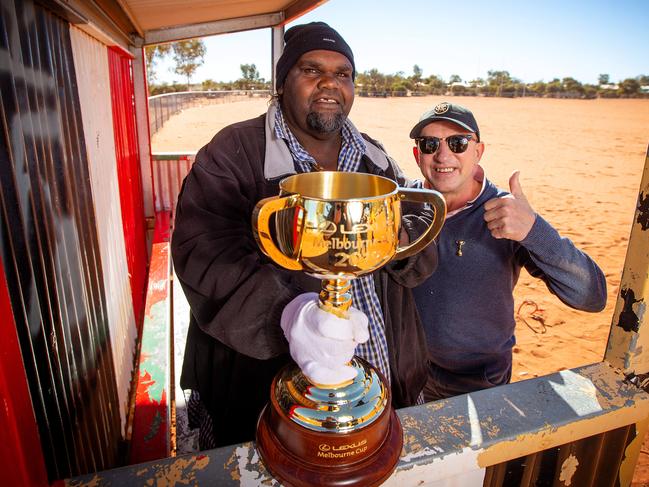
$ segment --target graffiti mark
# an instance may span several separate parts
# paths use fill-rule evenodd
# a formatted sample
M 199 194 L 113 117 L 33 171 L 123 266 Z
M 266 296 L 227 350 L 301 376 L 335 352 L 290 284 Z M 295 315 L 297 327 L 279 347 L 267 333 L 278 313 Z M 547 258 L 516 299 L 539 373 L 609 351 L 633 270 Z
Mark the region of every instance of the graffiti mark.
M 640 224 L 643 231 L 649 229 L 649 195 L 645 195 L 644 193 L 640 193 L 638 200 L 637 209 L 638 212 L 637 221 Z
M 626 287 L 620 290 L 620 295 L 624 300 L 623 308 L 620 314 L 617 326 L 622 327 L 624 331 L 629 332 L 631 331 L 638 332 L 639 328 L 639 319 L 633 308 L 633 304 L 643 301 L 640 299 L 636 300 L 634 290 Z

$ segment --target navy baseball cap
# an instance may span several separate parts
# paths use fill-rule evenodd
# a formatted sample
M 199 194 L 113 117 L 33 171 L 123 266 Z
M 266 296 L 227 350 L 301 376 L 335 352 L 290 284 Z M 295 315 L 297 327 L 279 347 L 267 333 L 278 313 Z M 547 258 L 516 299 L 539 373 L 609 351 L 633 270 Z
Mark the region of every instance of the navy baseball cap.
M 414 139 L 419 137 L 421 130 L 430 123 L 441 120 L 445 120 L 450 121 L 476 134 L 478 142 L 481 139 L 477 122 L 471 111 L 460 105 L 447 102 L 441 102 L 433 108 L 422 115 L 419 121 L 413 128 L 410 133 L 410 138 Z

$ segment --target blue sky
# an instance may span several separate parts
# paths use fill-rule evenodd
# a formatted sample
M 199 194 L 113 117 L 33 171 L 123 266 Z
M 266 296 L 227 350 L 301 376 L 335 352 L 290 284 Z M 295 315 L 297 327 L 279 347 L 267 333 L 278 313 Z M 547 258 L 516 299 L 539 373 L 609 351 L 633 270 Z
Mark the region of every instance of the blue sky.
M 486 78 L 488 69 L 507 70 L 513 76 L 527 82 L 571 76 L 583 83 L 597 84 L 599 74 L 609 74 L 612 82 L 643 74 L 649 75 L 649 0 L 565 0 L 531 1 L 465 0 L 461 2 L 362 0 L 330 0 L 289 25 L 319 20 L 326 22 L 339 31 L 354 51 L 357 71 L 361 72 L 374 68 L 386 74 L 400 72 L 411 75 L 415 64 L 422 68 L 424 76 L 435 74 L 447 80 L 455 73 L 466 81 L 480 77 Z M 260 30 L 203 38 L 208 51 L 203 65 L 198 69 L 193 82 L 211 79 L 218 81 L 231 81 L 241 77 L 240 64 L 255 64 L 263 78 L 270 79 L 271 65 L 271 29 Z M 158 81 L 185 81 L 170 71 L 173 62 L 169 60 L 158 64 Z

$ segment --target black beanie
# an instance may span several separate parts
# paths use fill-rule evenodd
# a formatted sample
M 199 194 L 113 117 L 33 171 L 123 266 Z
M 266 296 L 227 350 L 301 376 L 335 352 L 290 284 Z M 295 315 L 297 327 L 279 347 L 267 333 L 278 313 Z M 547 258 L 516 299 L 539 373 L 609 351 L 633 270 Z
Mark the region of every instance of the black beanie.
M 353 70 L 352 77 L 355 78 L 355 68 L 352 50 L 342 37 L 332 28 L 324 22 L 311 22 L 311 23 L 293 26 L 285 32 L 284 36 L 285 46 L 283 52 L 278 61 L 276 67 L 276 89 L 281 88 L 290 70 L 304 53 L 315 50 L 326 50 L 339 52 L 348 58 L 352 65 Z

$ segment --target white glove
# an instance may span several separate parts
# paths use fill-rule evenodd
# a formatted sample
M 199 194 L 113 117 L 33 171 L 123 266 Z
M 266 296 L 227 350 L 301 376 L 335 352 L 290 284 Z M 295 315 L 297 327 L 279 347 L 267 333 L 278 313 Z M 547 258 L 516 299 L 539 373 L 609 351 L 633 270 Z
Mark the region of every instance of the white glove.
M 368 318 L 363 312 L 353 307 L 349 308 L 349 319 L 344 319 L 318 308 L 318 293 L 304 293 L 293 299 L 284 309 L 281 319 L 281 326 L 288 341 L 291 356 L 307 378 L 317 385 L 336 385 L 354 379 L 357 370 L 348 365 L 358 344 L 363 343 L 369 339 Z

